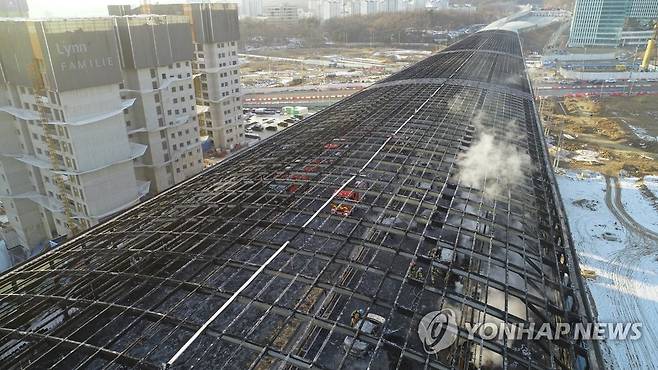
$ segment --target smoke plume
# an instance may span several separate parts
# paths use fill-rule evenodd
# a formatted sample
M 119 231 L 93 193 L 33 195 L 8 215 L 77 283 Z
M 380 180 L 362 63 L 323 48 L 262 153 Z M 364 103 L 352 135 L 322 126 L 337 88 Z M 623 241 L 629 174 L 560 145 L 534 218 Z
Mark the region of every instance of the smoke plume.
M 463 185 L 481 190 L 487 198 L 495 198 L 504 195 L 523 179 L 523 170 L 528 168 L 530 164 L 530 158 L 527 154 L 520 151 L 513 142 L 515 133 L 518 128 L 515 121 L 508 122 L 503 129 L 498 131 L 506 134 L 496 134 L 495 130 L 486 125 L 487 117 L 485 113 L 479 112 L 473 120 L 476 131 L 476 137 L 467 151 L 459 154 L 457 161 L 459 171 L 456 177 L 460 180 Z

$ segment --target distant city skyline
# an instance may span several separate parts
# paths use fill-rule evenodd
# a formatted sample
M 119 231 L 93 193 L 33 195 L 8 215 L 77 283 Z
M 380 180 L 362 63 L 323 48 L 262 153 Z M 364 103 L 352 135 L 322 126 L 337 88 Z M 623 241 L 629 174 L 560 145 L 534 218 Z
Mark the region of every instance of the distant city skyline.
M 102 16 L 108 15 L 107 9 L 107 5 L 124 4 L 129 4 L 133 6 L 138 6 L 142 2 L 139 0 L 86 0 L 82 1 L 78 0 L 64 0 L 60 1 L 44 0 L 28 0 L 30 13 L 30 17 L 36 18 L 45 17 L 79 17 Z M 289 4 L 303 7 L 307 6 L 307 0 L 263 0 L 264 5 L 283 4 Z M 151 4 L 162 3 L 180 3 L 203 2 L 199 0 L 192 1 L 184 0 L 152 0 Z M 212 1 L 215 2 L 240 3 L 240 0 L 227 0 L 225 1 Z

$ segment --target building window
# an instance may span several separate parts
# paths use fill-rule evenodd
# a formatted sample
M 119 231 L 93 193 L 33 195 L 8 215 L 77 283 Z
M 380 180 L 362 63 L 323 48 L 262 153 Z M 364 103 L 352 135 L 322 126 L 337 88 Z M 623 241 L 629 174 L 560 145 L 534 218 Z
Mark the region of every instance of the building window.
M 157 73 L 156 69 L 152 68 L 150 70 L 150 74 L 151 78 L 155 78 L 156 77 L 156 73 Z

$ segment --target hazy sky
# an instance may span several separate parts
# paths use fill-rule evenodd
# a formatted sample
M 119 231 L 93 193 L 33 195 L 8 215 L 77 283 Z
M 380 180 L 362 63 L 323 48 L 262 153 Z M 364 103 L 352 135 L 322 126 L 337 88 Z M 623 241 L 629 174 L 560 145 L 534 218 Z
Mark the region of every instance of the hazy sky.
M 28 3 L 31 17 L 74 17 L 97 16 L 107 15 L 106 5 L 110 4 L 129 4 L 136 6 L 140 4 L 141 0 L 28 0 Z M 298 3 L 305 5 L 306 1 L 298 0 L 264 0 L 264 4 L 289 3 Z M 150 4 L 165 3 L 176 3 L 201 2 L 201 0 L 190 1 L 186 0 L 150 0 Z M 239 2 L 239 0 L 225 0 L 219 1 L 215 0 L 211 2 Z
M 31 17 L 71 17 L 100 16 L 107 15 L 107 10 L 106 6 L 109 4 L 124 4 L 139 5 L 140 0 L 75 0 L 28 0 L 28 4 Z

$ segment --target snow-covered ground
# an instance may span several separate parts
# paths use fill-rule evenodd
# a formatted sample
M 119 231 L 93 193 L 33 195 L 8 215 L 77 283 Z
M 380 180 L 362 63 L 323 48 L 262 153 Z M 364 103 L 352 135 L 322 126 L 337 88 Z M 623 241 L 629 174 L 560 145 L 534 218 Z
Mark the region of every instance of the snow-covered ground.
M 624 227 L 606 204 L 606 181 L 601 175 L 594 174 L 587 178 L 580 178 L 574 172 L 558 176 L 559 187 L 568 216 L 573 239 L 579 255 L 581 269 L 594 270 L 596 277 L 585 282 L 595 302 L 598 322 L 642 322 L 642 339 L 635 341 L 608 341 L 603 344 L 604 355 L 610 369 L 658 369 L 658 243 Z M 651 207 L 635 186 L 628 186 L 631 180 L 622 180 L 622 201 L 627 212 L 645 227 L 653 229 L 658 222 L 658 212 Z
M 637 188 L 637 178 L 621 178 L 620 182 L 622 189 L 622 202 L 627 212 L 639 223 L 643 226 L 657 233 L 658 233 L 658 210 L 656 210 L 650 202 Z M 648 186 L 654 195 L 658 196 L 654 188 L 653 190 Z

